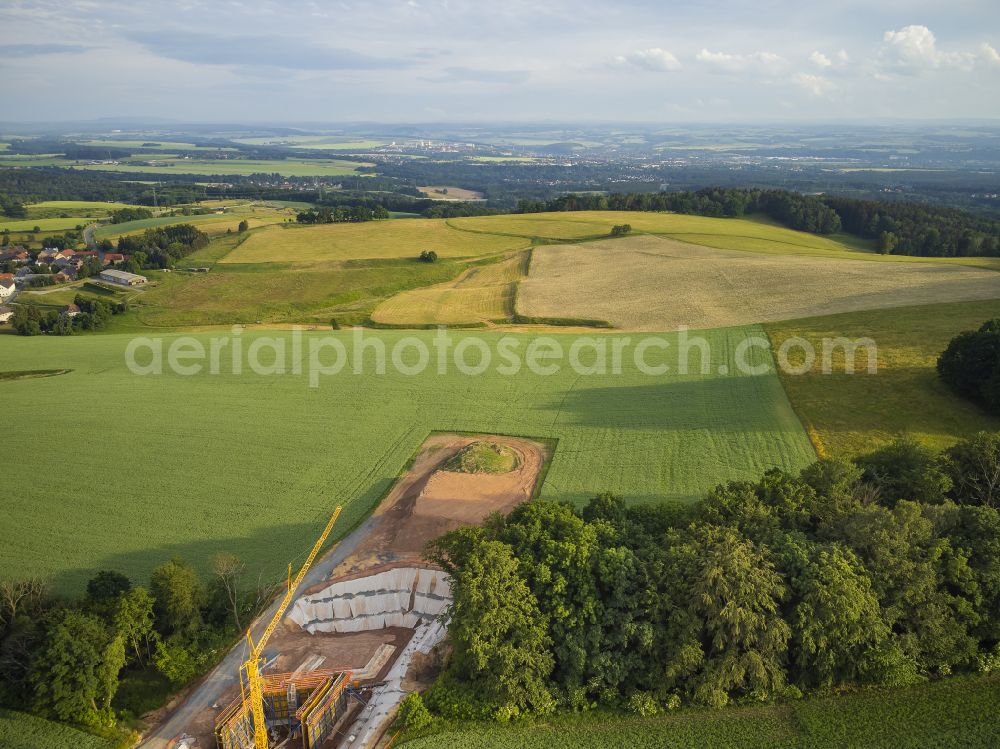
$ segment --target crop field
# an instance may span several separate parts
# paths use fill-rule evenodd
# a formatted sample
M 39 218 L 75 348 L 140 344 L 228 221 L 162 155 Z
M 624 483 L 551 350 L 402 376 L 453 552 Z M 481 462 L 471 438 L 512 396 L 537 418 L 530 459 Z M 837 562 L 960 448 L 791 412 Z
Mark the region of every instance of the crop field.
M 687 710 L 652 718 L 612 716 L 599 712 L 522 724 L 465 726 L 399 744 L 410 749 L 600 749 L 610 746 L 627 746 L 636 749 L 812 749 L 842 749 L 849 746 L 870 749 L 915 749 L 932 746 L 947 749 L 988 747 L 1000 744 L 1000 724 L 994 719 L 1000 709 L 1000 680 L 995 677 L 957 677 L 899 690 L 875 690 L 853 694 L 803 700 L 786 705 L 731 707 L 721 710 Z
M 297 226 L 281 227 L 255 232 L 234 252 L 224 259 L 225 263 L 309 263 L 363 259 L 416 258 L 423 250 L 433 250 L 442 258 L 473 257 L 526 248 L 529 242 L 523 238 L 470 233 L 453 229 L 442 219 L 408 219 L 336 224 L 303 227 Z
M 868 261 L 814 256 L 785 256 L 712 249 L 660 237 L 644 236 L 572 245 L 534 247 L 529 277 L 520 285 L 517 312 L 532 317 L 594 318 L 608 321 L 620 328 L 646 330 L 670 330 L 682 325 L 697 329 L 806 317 L 818 314 L 951 301 L 1000 298 L 1000 273 L 989 269 L 926 263 L 896 263 L 875 267 Z
M 867 360 L 864 350 L 856 355 L 856 375 L 845 374 L 843 348 L 834 351 L 832 374 L 821 374 L 821 355 L 809 373 L 799 376 L 781 375 L 794 408 L 824 453 L 837 457 L 851 457 L 875 448 L 901 434 L 909 434 L 935 449 L 942 449 L 978 431 L 1000 431 L 1000 420 L 952 393 L 936 376 L 936 360 L 951 338 L 963 331 L 977 329 L 985 320 L 1000 317 L 1000 300 L 907 307 L 888 310 L 859 312 L 768 324 L 766 329 L 776 349 L 792 336 L 806 339 L 821 353 L 823 338 L 871 338 L 878 347 L 878 374 L 864 374 Z M 794 366 L 802 363 L 801 350 L 796 350 L 788 357 Z
M 372 165 L 366 163 L 333 159 L 314 160 L 310 159 L 263 160 L 241 159 L 199 159 L 155 158 L 155 165 L 145 165 L 133 163 L 105 164 L 79 164 L 62 160 L 63 167 L 73 164 L 82 169 L 126 173 L 160 173 L 206 175 L 239 175 L 246 176 L 257 173 L 277 173 L 283 176 L 338 176 L 354 174 L 359 167 Z
M 420 374 L 404 374 L 390 364 L 393 349 L 406 367 L 415 363 L 414 338 L 430 346 L 438 332 L 366 331 L 365 376 L 353 374 L 355 333 L 244 332 L 238 337 L 245 358 L 251 346 L 262 347 L 260 363 L 272 363 L 273 346 L 292 354 L 298 334 L 304 353 L 315 336 L 330 335 L 343 343 L 352 362 L 338 374 L 320 377 L 312 388 L 306 373 L 255 374 L 244 360 L 242 374 L 235 374 L 225 348 L 218 373 L 136 375 L 125 366 L 125 352 L 133 336 L 118 334 L 39 339 L 0 335 L 0 359 L 5 370 L 71 369 L 61 376 L 0 381 L 11 441 L 5 457 L 5 512 L 0 515 L 0 576 L 44 575 L 61 591 L 78 591 L 96 569 L 119 569 L 144 582 L 153 566 L 178 553 L 206 570 L 211 556 L 225 550 L 244 556 L 251 568 L 279 578 L 295 549 L 305 551 L 334 503 L 348 503 L 338 531 L 344 533 L 370 511 L 430 431 L 441 430 L 521 435 L 559 440 L 541 497 L 583 503 L 597 492 L 614 491 L 632 502 L 695 499 L 720 481 L 753 477 L 775 464 L 795 471 L 816 456 L 773 371 L 760 375 L 642 374 L 627 351 L 619 374 L 579 374 L 566 365 L 553 374 L 537 374 L 524 366 L 512 376 L 498 373 L 499 353 L 486 373 L 468 376 L 452 365 L 441 375 L 435 362 Z M 53 445 L 86 445 L 100 432 L 101 460 L 75 462 L 72 471 L 37 470 L 37 455 L 50 453 Z M 710 330 L 712 373 L 724 365 L 734 372 L 734 348 L 749 335 L 762 335 L 760 328 Z M 495 353 L 500 332 L 471 333 Z M 387 374 L 375 374 L 378 342 L 386 346 Z M 520 356 L 535 336 L 510 334 Z M 562 333 L 550 337 L 567 351 L 579 337 Z M 751 347 L 751 363 L 770 365 L 768 353 Z M 229 329 L 192 335 L 205 346 Z M 580 362 L 594 364 L 594 350 L 584 347 Z M 465 353 L 469 365 L 477 364 L 479 347 Z M 321 360 L 332 365 L 334 354 L 327 348 Z M 178 334 L 162 336 L 168 347 Z M 581 345 L 601 345 L 585 337 Z
M 76 141 L 81 145 L 97 147 L 136 148 L 156 149 L 168 151 L 233 151 L 237 149 L 231 147 L 199 146 L 189 142 L 148 140 L 108 139 L 95 139 Z
M 248 145 L 280 145 L 303 149 L 344 150 L 364 150 L 391 144 L 389 140 L 358 140 L 340 136 L 316 135 L 304 135 L 300 136 L 277 136 L 234 139 L 238 143 Z
M 510 319 L 513 315 L 516 283 L 526 274 L 528 256 L 525 251 L 510 258 L 489 265 L 472 267 L 455 280 L 434 286 L 403 292 L 388 299 L 373 310 L 372 319 L 377 323 L 397 325 L 450 325 L 471 324 Z
M 112 743 L 106 740 L 59 723 L 52 722 L 36 716 L 4 709 L 0 709 L 0 746 L 6 749 L 111 749 Z

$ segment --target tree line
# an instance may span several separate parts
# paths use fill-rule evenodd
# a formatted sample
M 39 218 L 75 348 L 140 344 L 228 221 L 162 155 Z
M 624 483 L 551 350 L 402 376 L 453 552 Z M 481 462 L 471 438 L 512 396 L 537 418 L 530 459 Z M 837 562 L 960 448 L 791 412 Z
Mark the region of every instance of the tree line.
M 505 517 L 496 514 L 482 527 L 456 529 L 430 545 L 427 558 L 443 567 L 452 578 L 451 651 L 440 677 L 423 698 L 433 713 L 451 719 L 498 719 L 607 705 L 645 715 L 687 704 L 714 706 L 800 698 L 805 693 L 869 685 L 907 685 L 957 672 L 1000 670 L 1000 534 L 1000 434 L 983 433 L 938 454 L 904 438 L 849 463 L 822 459 L 796 475 L 775 468 L 758 480 L 720 485 L 698 504 L 631 505 L 612 495 L 598 496 L 581 510 L 567 503 L 529 501 Z
M 126 302 L 109 302 L 77 294 L 73 302 L 79 309 L 79 313 L 74 316 L 65 315 L 55 310 L 44 310 L 36 305 L 15 305 L 11 324 L 16 333 L 23 336 L 48 335 L 71 335 L 80 331 L 94 331 L 104 329 L 114 315 L 123 314 L 129 310 Z
M 781 190 L 767 189 L 708 188 L 697 191 L 614 194 L 570 194 L 547 200 L 520 200 L 514 212 L 524 213 L 595 210 L 671 212 L 714 217 L 737 217 L 756 213 L 763 214 L 793 229 L 819 234 L 831 234 L 842 230 L 877 241 L 881 252 L 907 255 L 950 256 L 997 255 L 1000 251 L 1000 223 L 959 210 L 916 203 L 874 201 L 807 195 Z
M 147 587 L 135 586 L 127 576 L 111 569 L 98 572 L 88 583 L 84 597 L 72 601 L 55 596 L 41 579 L 0 580 L 0 705 L 91 728 L 112 727 L 123 715 L 112 706 L 123 678 L 130 674 L 157 671 L 175 688 L 185 684 L 216 662 L 231 640 L 274 593 L 270 585 L 245 586 L 245 565 L 234 555 L 220 554 L 213 559 L 212 577 L 206 584 L 190 564 L 177 556 L 154 569 Z
M 390 218 L 390 213 L 383 205 L 377 204 L 372 207 L 361 205 L 350 206 L 344 205 L 337 205 L 333 207 L 323 206 L 315 209 L 299 212 L 296 217 L 297 222 L 303 224 L 319 224 L 357 222 L 366 222 L 376 220 L 382 220 Z

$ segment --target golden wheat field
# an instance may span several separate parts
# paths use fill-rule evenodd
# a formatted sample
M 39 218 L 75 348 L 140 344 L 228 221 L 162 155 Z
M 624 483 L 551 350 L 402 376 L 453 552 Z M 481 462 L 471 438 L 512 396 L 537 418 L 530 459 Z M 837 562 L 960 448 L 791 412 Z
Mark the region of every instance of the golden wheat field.
M 991 270 L 931 263 L 883 263 L 807 256 L 763 254 L 715 249 L 651 235 L 573 245 L 554 245 L 534 248 L 528 278 L 521 282 L 517 300 L 517 312 L 526 316 L 601 319 L 623 329 L 668 330 L 684 325 L 693 328 L 720 327 L 908 305 L 1000 298 L 1000 273 Z

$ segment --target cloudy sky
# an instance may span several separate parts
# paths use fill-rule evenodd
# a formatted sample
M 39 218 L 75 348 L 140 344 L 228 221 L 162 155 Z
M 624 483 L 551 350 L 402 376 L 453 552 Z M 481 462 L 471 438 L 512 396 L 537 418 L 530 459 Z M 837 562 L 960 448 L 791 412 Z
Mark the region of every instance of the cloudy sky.
M 753 0 L 314 0 L 116 1 L 90 0 L 0 0 L 0 120 L 60 120 L 120 116 L 169 118 L 187 122 L 488 121 L 759 121 L 888 118 L 1000 118 L 1000 2 L 996 0 Z

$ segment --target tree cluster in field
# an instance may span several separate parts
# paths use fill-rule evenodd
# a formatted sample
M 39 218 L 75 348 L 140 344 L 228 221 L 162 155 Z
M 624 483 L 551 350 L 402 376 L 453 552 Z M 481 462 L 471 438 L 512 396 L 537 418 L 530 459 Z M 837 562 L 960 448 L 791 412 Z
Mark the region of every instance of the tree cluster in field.
M 630 224 L 614 225 L 610 232 L 610 236 L 615 237 L 625 236 L 631 232 L 632 228 Z
M 77 294 L 73 303 L 80 309 L 78 314 L 70 316 L 54 310 L 44 311 L 36 305 L 15 305 L 11 324 L 16 333 L 23 336 L 48 335 L 72 335 L 80 331 L 96 331 L 106 327 L 113 315 L 122 314 L 128 311 L 127 302 L 109 302 L 84 296 Z
M 156 669 L 175 687 L 185 684 L 214 664 L 243 624 L 271 598 L 273 588 L 260 585 L 251 590 L 243 589 L 244 565 L 238 558 L 224 553 L 214 558 L 212 580 L 206 585 L 191 565 L 176 557 L 153 570 L 148 587 L 135 587 L 126 575 L 102 570 L 88 583 L 86 596 L 72 602 L 52 596 L 44 582 L 34 579 L 0 581 L 0 705 L 30 711 L 48 718 L 94 727 L 114 725 L 121 716 L 111 706 L 122 678 L 130 673 Z
M 173 267 L 176 262 L 208 244 L 210 238 L 191 224 L 179 224 L 148 229 L 141 235 L 119 237 L 116 250 L 123 254 L 129 254 L 130 258 L 125 269 L 131 272 L 144 268 L 160 269 Z
M 339 205 L 332 208 L 326 206 L 299 212 L 296 217 L 296 222 L 304 224 L 321 224 L 355 222 L 364 222 L 391 218 L 389 212 L 383 205 L 377 205 L 370 207 L 360 205 L 354 206 Z
M 519 201 L 516 213 L 595 210 L 638 211 L 664 211 L 714 217 L 737 217 L 760 212 L 790 228 L 819 234 L 828 234 L 843 230 L 876 241 L 880 252 L 924 256 L 994 256 L 1000 253 L 1000 223 L 959 210 L 914 203 L 877 201 L 808 196 L 782 190 L 707 188 L 696 192 L 564 195 L 548 201 Z
M 438 259 L 438 253 L 433 250 L 425 250 L 420 253 L 418 257 L 418 261 L 429 263 L 435 263 Z
M 110 217 L 110 223 L 115 224 L 123 223 L 136 220 L 149 219 L 153 217 L 152 212 L 145 208 L 133 208 L 129 207 L 120 209 L 113 212 Z
M 456 529 L 431 544 L 427 556 L 452 576 L 451 637 L 453 649 L 436 684 L 423 697 L 432 712 L 450 719 L 498 718 L 607 705 L 646 715 L 687 703 L 709 706 L 799 698 L 803 693 L 869 685 L 905 685 L 954 672 L 1000 670 L 1000 433 L 982 433 L 938 455 L 905 438 L 850 463 L 822 459 L 795 476 L 774 468 L 757 481 L 721 484 L 698 504 L 627 504 L 610 494 L 597 497 L 581 511 L 566 503 L 529 501 L 505 517 L 496 514 L 482 527 Z
M 944 382 L 959 395 L 972 401 L 994 414 L 1000 415 L 1000 317 L 986 322 L 976 331 L 963 332 L 951 340 L 947 348 L 940 356 L 937 363 L 937 371 Z

